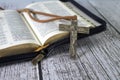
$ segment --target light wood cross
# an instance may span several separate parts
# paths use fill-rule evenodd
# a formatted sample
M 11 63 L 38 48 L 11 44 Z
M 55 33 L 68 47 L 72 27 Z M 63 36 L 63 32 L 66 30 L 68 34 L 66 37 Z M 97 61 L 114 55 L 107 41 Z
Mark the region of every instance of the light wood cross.
M 78 24 L 77 20 L 71 20 L 71 25 L 59 24 L 59 30 L 62 31 L 69 31 L 70 33 L 70 45 L 69 52 L 71 56 L 71 57 L 75 58 L 76 56 L 76 43 L 77 37 L 77 33 L 89 34 L 89 32 L 90 28 L 88 27 L 86 27 L 78 26 Z

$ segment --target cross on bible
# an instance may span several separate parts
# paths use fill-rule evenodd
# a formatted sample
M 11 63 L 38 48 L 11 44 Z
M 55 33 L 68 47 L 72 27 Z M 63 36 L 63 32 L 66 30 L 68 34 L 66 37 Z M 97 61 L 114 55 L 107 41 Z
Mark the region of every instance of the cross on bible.
M 62 19 L 66 20 L 70 20 L 71 21 L 71 25 L 60 24 L 59 26 L 59 30 L 66 31 L 70 31 L 70 50 L 69 50 L 71 54 L 71 57 L 75 57 L 76 53 L 76 47 L 77 33 L 80 33 L 89 34 L 89 27 L 84 27 L 80 26 L 79 28 L 77 21 L 77 16 L 76 15 L 74 16 L 61 16 L 53 14 L 46 13 L 42 12 L 38 11 L 40 12 L 36 11 L 34 11 L 30 9 L 21 9 L 23 10 L 18 10 L 18 12 L 24 12 L 28 13 L 29 17 L 33 20 L 40 23 L 44 23 L 53 21 Z M 31 13 L 34 14 L 42 15 L 52 17 L 49 19 L 44 20 L 38 19 L 36 18 L 31 15 Z M 44 58 L 44 54 L 40 54 L 36 56 L 32 61 L 33 64 L 35 64 L 40 61 L 40 60 Z M 37 49 L 37 53 L 39 51 L 43 53 L 43 51 L 40 51 L 44 48 L 46 48 L 46 47 L 44 44 L 41 48 L 41 46 Z
M 77 37 L 77 33 L 89 34 L 89 32 L 90 28 L 88 27 L 78 26 L 77 20 L 71 20 L 71 25 L 59 24 L 59 30 L 64 31 L 69 31 L 70 33 L 70 45 L 69 52 L 71 56 L 71 57 L 75 58 L 76 56 L 76 43 Z

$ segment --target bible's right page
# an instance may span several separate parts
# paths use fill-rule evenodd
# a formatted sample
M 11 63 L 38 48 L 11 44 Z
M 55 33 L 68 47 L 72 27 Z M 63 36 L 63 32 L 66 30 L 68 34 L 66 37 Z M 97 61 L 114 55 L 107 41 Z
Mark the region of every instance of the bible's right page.
M 57 40 L 62 38 L 60 37 L 64 38 L 64 36 L 68 35 L 68 32 L 66 31 L 59 31 L 59 24 L 71 24 L 70 21 L 64 20 L 58 20 L 50 22 L 44 23 L 40 23 L 36 22 L 30 18 L 28 14 L 27 13 L 23 13 L 26 19 L 31 26 L 33 30 L 34 30 L 40 41 L 42 45 L 52 42 L 56 41 Z M 66 6 L 61 2 L 59 1 L 44 1 L 42 2 L 34 3 L 30 5 L 29 5 L 25 8 L 29 8 L 32 9 L 36 11 L 38 11 L 54 14 L 64 16 L 77 15 L 78 17 L 78 25 L 89 27 L 92 26 L 95 26 L 91 24 L 85 20 L 81 17 Z M 47 17 L 42 15 L 37 15 L 35 16 L 39 19 L 47 19 L 51 17 Z M 61 36 L 59 35 L 58 37 L 58 34 L 61 34 Z M 49 39 L 50 38 L 52 39 Z

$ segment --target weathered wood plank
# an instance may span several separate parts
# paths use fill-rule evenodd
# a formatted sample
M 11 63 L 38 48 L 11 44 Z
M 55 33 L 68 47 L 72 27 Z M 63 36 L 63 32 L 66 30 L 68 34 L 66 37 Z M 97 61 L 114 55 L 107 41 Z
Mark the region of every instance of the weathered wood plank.
M 30 60 L 29 62 L 24 62 L 8 65 L 0 65 L 0 80 L 39 80 L 39 74 L 38 65 L 35 66 L 31 64 Z M 39 1 L 37 0 L 31 0 L 27 1 L 23 0 L 19 1 L 15 0 L 17 1 L 13 0 L 9 1 L 10 0 L 6 0 L 4 1 L 0 1 L 0 6 L 6 9 L 13 9 L 24 8 L 26 5 L 31 3 L 34 2 Z
M 100 44 L 99 45 L 100 41 L 97 45 L 97 47 L 95 43 L 96 41 L 94 38 L 95 37 L 90 38 L 90 41 L 91 39 L 93 43 L 91 44 L 90 42 L 89 47 L 90 48 L 93 54 L 97 60 L 100 65 L 101 65 L 105 72 L 108 77 L 113 80 L 119 79 L 120 76 L 116 76 L 119 75 L 119 71 L 116 69 L 115 68 L 115 67 L 120 68 L 117 66 L 112 64 L 115 64 L 115 62 L 111 60 L 110 55 L 111 53 L 112 55 L 112 52 L 110 52 L 114 50 L 109 51 L 107 50 L 106 48 L 107 52 L 105 51 L 104 50 L 105 47 L 108 47 L 105 45 L 109 45 L 112 43 L 105 43 L 108 41 L 102 40 L 103 44 L 102 43 Z M 110 41 L 113 43 L 115 42 Z M 95 40 L 92 40 L 93 38 Z M 115 53 L 118 54 L 118 53 L 119 52 Z M 92 46 L 94 47 L 91 47 Z M 108 51 L 108 54 L 107 53 Z
M 78 41 L 78 46 L 77 51 L 78 55 L 77 56 L 77 60 L 71 60 L 69 57 L 68 49 L 69 45 L 67 44 L 62 45 L 57 48 L 56 47 L 52 53 L 54 53 L 55 54 L 49 57 L 41 63 L 42 67 L 43 76 L 43 80 L 84 80 L 82 79 L 89 80 L 119 80 L 120 78 L 120 53 L 119 55 L 120 49 L 120 38 L 119 33 L 117 33 L 115 29 L 110 25 L 109 24 L 107 25 L 108 29 L 106 31 L 87 38 L 82 39 Z M 99 16 L 100 16 L 91 5 L 87 0 L 79 0 L 78 2 L 85 6 L 88 6 L 85 8 L 87 8 Z M 106 18 L 109 19 L 109 18 L 110 17 Z M 101 13 L 102 15 L 102 12 Z
M 39 80 L 39 74 L 38 65 L 34 66 L 31 62 L 20 62 L 22 63 L 18 63 L 9 65 L 4 65 L 0 66 L 0 80 Z
M 93 7 L 88 1 L 89 0 L 74 0 L 79 3 L 87 9 L 89 10 L 96 15 L 102 18 L 100 14 L 99 15 L 98 11 L 96 11 Z
M 118 0 L 103 0 L 105 1 L 101 0 L 97 0 L 99 1 L 93 0 L 89 0 L 90 3 L 94 6 L 95 6 L 96 9 L 100 12 L 101 12 L 101 13 L 109 22 L 110 23 L 112 24 L 116 31 L 118 31 L 120 34 L 120 26 L 119 28 L 120 24 L 119 22 L 120 22 L 119 16 L 120 18 L 120 10 L 119 5 L 120 7 L 120 1 Z

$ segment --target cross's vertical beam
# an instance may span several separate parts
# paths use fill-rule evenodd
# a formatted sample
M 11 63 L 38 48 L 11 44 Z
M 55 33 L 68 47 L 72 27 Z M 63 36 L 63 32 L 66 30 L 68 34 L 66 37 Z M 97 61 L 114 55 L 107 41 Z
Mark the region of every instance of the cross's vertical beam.
M 71 23 L 72 21 L 70 28 L 71 28 L 70 37 L 70 45 L 69 52 L 71 56 L 71 57 L 75 58 L 76 56 L 76 49 L 77 43 L 76 45 L 77 37 L 77 20 L 72 20 Z
M 59 30 L 62 31 L 69 31 L 70 33 L 70 45 L 69 52 L 71 56 L 71 57 L 75 58 L 76 56 L 76 51 L 77 41 L 76 43 L 77 39 L 77 33 L 88 34 L 89 34 L 90 28 L 89 27 L 79 26 L 78 27 L 78 23 L 77 19 L 75 20 L 71 20 L 71 25 L 60 24 L 59 26 Z

